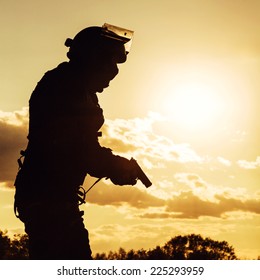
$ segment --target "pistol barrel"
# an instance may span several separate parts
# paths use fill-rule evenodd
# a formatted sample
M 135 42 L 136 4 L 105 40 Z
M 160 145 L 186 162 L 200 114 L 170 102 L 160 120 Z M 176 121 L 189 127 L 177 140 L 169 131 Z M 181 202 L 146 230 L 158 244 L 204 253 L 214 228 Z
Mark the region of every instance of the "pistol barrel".
M 131 162 L 135 165 L 137 172 L 137 176 L 140 181 L 144 184 L 146 188 L 150 187 L 152 184 L 152 183 L 143 171 L 135 159 L 131 158 Z

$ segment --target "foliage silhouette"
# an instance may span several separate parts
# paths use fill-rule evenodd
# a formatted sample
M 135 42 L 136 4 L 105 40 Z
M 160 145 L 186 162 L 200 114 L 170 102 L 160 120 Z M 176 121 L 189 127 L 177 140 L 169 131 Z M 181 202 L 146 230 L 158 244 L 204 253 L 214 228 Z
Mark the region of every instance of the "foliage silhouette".
M 200 235 L 191 234 L 183 236 L 179 235 L 171 239 L 162 246 L 156 246 L 155 248 L 147 250 L 143 249 L 126 251 L 125 249 L 121 248 L 117 251 L 111 251 L 108 253 L 97 253 L 93 258 L 97 260 L 236 260 L 238 259 L 235 253 L 234 248 L 225 241 L 216 241 L 209 238 L 204 238 Z M 13 239 L 8 238 L 7 231 L 4 232 L 0 230 L 0 259 L 29 259 L 28 250 L 28 236 L 25 234 L 21 235 L 21 234 L 14 235 Z
M 165 254 L 169 259 L 178 260 L 232 260 L 237 259 L 233 247 L 229 245 L 226 241 L 215 241 L 209 238 L 204 238 L 200 235 L 191 234 L 186 236 L 178 236 L 174 238 L 169 241 L 164 245 L 163 250 Z
M 127 252 L 124 249 L 120 248 L 118 252 L 114 252 L 110 251 L 107 255 L 104 253 L 100 254 L 96 254 L 95 259 L 122 260 L 134 260 L 132 259 L 141 260 L 207 260 L 234 260 L 238 259 L 235 254 L 233 247 L 229 245 L 227 241 L 215 241 L 209 238 L 204 238 L 200 235 L 190 234 L 192 235 L 177 236 L 168 241 L 163 247 L 157 246 L 154 249 L 144 250 L 143 249 L 135 251 L 132 249 Z
M 29 254 L 28 249 L 29 243 L 28 236 L 25 234 L 15 234 L 13 238 L 14 239 L 10 239 L 7 234 L 7 231 L 4 231 L 4 232 L 0 230 L 0 259 L 13 260 L 25 259 L 29 259 Z

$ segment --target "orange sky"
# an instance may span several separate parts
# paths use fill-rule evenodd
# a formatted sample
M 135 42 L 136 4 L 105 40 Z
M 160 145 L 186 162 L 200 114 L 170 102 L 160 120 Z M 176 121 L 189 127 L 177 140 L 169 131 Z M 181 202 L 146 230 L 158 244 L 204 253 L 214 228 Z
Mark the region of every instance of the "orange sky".
M 260 193 L 259 189 L 260 169 L 260 129 L 258 116 L 260 100 L 260 36 L 259 1 L 200 0 L 122 1 L 54 1 L 1 1 L 0 18 L 1 43 L 0 48 L 0 105 L 0 230 L 6 229 L 11 233 L 22 232 L 23 226 L 13 215 L 13 190 L 11 186 L 17 170 L 16 161 L 20 149 L 25 148 L 28 120 L 28 100 L 33 89 L 44 73 L 66 59 L 65 39 L 73 36 L 84 27 L 91 25 L 101 25 L 106 22 L 136 31 L 127 63 L 119 66 L 120 72 L 107 90 L 100 95 L 100 103 L 104 110 L 106 121 L 103 130 L 102 144 L 113 149 L 115 153 L 136 158 L 153 182 L 153 186 L 147 190 L 140 183 L 135 187 L 118 187 L 111 185 L 109 181 L 100 182 L 88 195 L 86 205 L 82 207 L 85 211 L 85 222 L 90 232 L 91 244 L 94 252 L 117 250 L 120 246 L 128 249 L 151 248 L 162 245 L 174 236 L 195 233 L 218 240 L 227 240 L 239 257 L 256 259 L 260 254 Z M 89 187 L 94 178 L 86 178 L 85 187 Z

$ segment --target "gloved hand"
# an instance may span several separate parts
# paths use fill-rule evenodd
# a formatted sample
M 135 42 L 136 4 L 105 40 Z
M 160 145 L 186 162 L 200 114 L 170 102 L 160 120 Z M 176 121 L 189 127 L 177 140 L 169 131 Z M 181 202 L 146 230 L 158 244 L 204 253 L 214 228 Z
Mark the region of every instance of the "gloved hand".
M 131 161 L 127 159 L 122 157 L 116 156 L 114 160 L 113 169 L 111 173 L 110 180 L 116 185 L 135 185 L 137 181 L 137 171 L 135 167 L 131 162 Z

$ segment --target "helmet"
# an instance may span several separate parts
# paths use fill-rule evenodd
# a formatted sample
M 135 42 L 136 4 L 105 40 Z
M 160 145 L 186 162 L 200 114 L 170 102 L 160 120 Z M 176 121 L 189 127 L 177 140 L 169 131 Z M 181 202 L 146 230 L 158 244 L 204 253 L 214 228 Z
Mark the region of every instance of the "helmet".
M 121 28 L 108 24 L 104 24 L 102 27 L 94 26 L 86 28 L 82 30 L 72 39 L 68 38 L 65 43 L 65 46 L 70 47 L 69 51 L 67 55 L 70 60 L 80 60 L 85 57 L 91 57 L 94 53 L 101 57 L 112 55 L 116 58 L 116 63 L 122 63 L 126 61 L 127 55 L 129 51 L 133 35 L 133 31 L 128 30 Z

